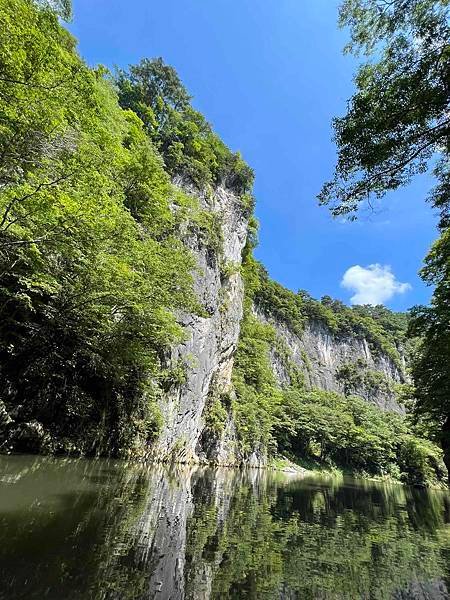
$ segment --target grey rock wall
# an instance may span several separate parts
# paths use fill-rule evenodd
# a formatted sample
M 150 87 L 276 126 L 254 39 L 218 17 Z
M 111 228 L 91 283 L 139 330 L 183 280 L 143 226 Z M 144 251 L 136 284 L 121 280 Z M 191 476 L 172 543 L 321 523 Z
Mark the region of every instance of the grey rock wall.
M 205 445 L 208 436 L 202 436 L 205 426 L 205 413 L 214 385 L 223 392 L 230 392 L 234 353 L 236 349 L 242 316 L 244 287 L 238 267 L 241 263 L 241 254 L 246 242 L 248 218 L 238 198 L 226 188 L 218 188 L 211 197 L 206 195 L 200 198 L 203 207 L 216 214 L 221 223 L 223 242 L 221 252 L 214 251 L 197 237 L 187 240 L 197 260 L 198 270 L 195 274 L 195 285 L 198 298 L 207 311 L 207 316 L 184 315 L 180 320 L 185 327 L 186 341 L 173 350 L 169 362 L 173 365 L 180 361 L 186 368 L 186 380 L 184 384 L 170 390 L 161 401 L 160 406 L 164 421 L 164 428 L 153 452 L 155 458 L 162 460 L 172 459 L 188 462 L 211 461 L 223 464 L 234 464 L 237 459 L 234 426 L 230 420 L 221 439 Z
M 205 194 L 199 198 L 203 208 L 213 213 L 220 221 L 222 233 L 222 249 L 211 248 L 200 235 L 192 235 L 186 240 L 196 259 L 198 267 L 194 275 L 196 293 L 206 312 L 205 316 L 181 315 L 179 320 L 185 326 L 186 340 L 173 349 L 167 361 L 168 367 L 182 364 L 185 371 L 185 383 L 174 386 L 162 396 L 160 403 L 164 424 L 162 433 L 151 450 L 151 459 L 163 461 L 172 460 L 189 463 L 209 462 L 221 465 L 245 464 L 258 467 L 264 466 L 266 460 L 263 451 L 244 457 L 240 454 L 235 425 L 230 414 L 221 435 L 215 435 L 206 428 L 206 413 L 215 393 L 233 395 L 231 380 L 243 311 L 244 286 L 239 270 L 242 252 L 247 239 L 248 215 L 237 197 L 227 189 L 220 187 L 212 194 Z M 294 333 L 283 323 L 255 308 L 255 312 L 260 319 L 273 325 L 279 338 L 287 349 L 291 360 L 303 373 L 306 387 L 344 393 L 344 385 L 338 375 L 340 369 L 348 364 L 363 364 L 365 371 L 380 374 L 387 385 L 373 386 L 361 385 L 352 392 L 383 409 L 403 412 L 403 408 L 397 403 L 393 389 L 394 384 L 405 382 L 404 368 L 397 366 L 391 358 L 381 353 L 374 354 L 366 340 L 356 337 L 336 337 L 324 323 L 312 321 L 307 324 L 301 336 Z M 289 384 L 289 370 L 284 357 L 273 347 L 271 354 L 272 366 L 279 385 Z M 179 185 L 186 191 L 186 185 L 179 181 Z
M 402 413 L 404 409 L 397 401 L 393 388 L 395 384 L 404 383 L 406 379 L 404 367 L 396 365 L 390 357 L 380 352 L 374 353 L 366 339 L 353 336 L 335 336 L 325 324 L 318 321 L 311 321 L 307 323 L 301 336 L 291 331 L 285 323 L 278 321 L 255 307 L 255 313 L 262 322 L 269 323 L 275 328 L 277 335 L 288 348 L 292 362 L 299 367 L 304 376 L 307 389 L 318 389 L 343 393 L 344 385 L 338 375 L 341 368 L 349 364 L 359 364 L 362 374 L 379 373 L 382 385 L 376 386 L 360 385 L 351 392 L 385 410 L 389 410 Z M 284 359 L 274 348 L 271 353 L 272 370 L 281 386 L 289 383 L 288 369 Z

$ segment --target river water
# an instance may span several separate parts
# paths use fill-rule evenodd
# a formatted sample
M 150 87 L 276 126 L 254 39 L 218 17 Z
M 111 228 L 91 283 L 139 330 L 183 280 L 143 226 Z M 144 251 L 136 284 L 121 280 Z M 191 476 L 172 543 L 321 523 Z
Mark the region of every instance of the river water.
M 103 600 L 168 599 L 274 599 L 414 598 L 433 599 L 449 598 L 450 582 L 450 496 L 446 493 L 347 479 L 293 479 L 255 470 L 209 469 L 185 467 L 142 466 L 115 461 L 93 461 L 13 456 L 0 458 L 0 599 Z

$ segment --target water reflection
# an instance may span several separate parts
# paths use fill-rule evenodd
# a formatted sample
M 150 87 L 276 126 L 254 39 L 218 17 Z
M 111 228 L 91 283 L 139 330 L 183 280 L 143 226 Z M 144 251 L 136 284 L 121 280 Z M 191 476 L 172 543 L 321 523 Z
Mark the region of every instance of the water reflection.
M 0 599 L 108 600 L 266 598 L 289 599 L 317 598 L 322 599 L 361 598 L 366 599 L 449 598 L 450 582 L 450 501 L 446 493 L 370 483 L 338 480 L 316 480 L 288 481 L 254 470 L 247 473 L 229 469 L 145 467 L 113 461 L 62 460 L 27 457 L 0 457 Z

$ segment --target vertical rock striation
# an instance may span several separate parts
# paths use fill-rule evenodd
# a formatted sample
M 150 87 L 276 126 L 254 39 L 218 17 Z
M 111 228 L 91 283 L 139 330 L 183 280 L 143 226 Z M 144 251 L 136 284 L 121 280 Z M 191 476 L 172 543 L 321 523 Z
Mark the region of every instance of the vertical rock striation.
M 221 440 L 206 443 L 208 436 L 202 434 L 205 428 L 205 414 L 208 408 L 208 403 L 216 390 L 223 392 L 231 391 L 231 379 L 234 355 L 238 340 L 243 307 L 243 282 L 239 269 L 241 262 L 241 254 L 247 240 L 248 213 L 236 195 L 221 186 L 210 195 L 203 195 L 200 199 L 203 207 L 211 211 L 220 222 L 222 237 L 221 249 L 210 248 L 196 235 L 187 241 L 197 259 L 198 269 L 195 275 L 195 284 L 197 295 L 206 312 L 206 316 L 186 315 L 180 319 L 186 330 L 186 341 L 172 350 L 170 364 L 181 363 L 186 371 L 185 382 L 171 389 L 161 400 L 160 407 L 164 421 L 164 427 L 154 450 L 155 457 L 161 460 L 172 458 L 182 461 L 199 461 L 210 460 L 224 464 L 235 462 L 234 425 L 229 419 Z
M 262 322 L 271 324 L 275 329 L 277 337 L 288 351 L 289 358 L 303 373 L 306 388 L 344 393 L 351 383 L 351 393 L 359 396 L 382 409 L 403 413 L 405 409 L 396 401 L 395 385 L 406 382 L 405 364 L 396 364 L 392 358 L 380 350 L 374 350 L 364 336 L 335 335 L 324 322 L 311 320 L 306 323 L 302 335 L 292 332 L 286 324 L 261 311 L 256 307 L 255 312 Z M 271 362 L 274 373 L 280 385 L 289 384 L 289 371 L 285 358 L 273 347 L 271 354 Z M 345 381 L 343 370 L 349 367 L 354 368 L 356 376 L 352 382 Z

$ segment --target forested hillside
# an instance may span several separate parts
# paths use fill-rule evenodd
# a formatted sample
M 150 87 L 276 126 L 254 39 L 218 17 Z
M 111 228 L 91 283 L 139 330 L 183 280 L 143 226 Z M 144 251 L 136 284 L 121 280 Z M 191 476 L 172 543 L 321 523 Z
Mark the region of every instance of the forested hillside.
M 241 158 L 230 153 L 213 133 L 202 117 L 185 105 L 186 119 L 172 107 L 179 100 L 171 95 L 171 84 L 176 91 L 182 89 L 174 72 L 157 61 L 151 64 L 155 82 L 165 82 L 167 92 L 155 92 L 159 113 L 145 106 L 145 124 L 132 110 L 121 108 L 115 83 L 104 68 L 89 69 L 77 55 L 75 40 L 60 24 L 53 8 L 26 0 L 2 0 L 0 7 L 0 109 L 1 113 L 0 164 L 1 206 L 0 228 L 1 362 L 3 427 L 22 422 L 30 423 L 39 446 L 43 434 L 52 450 L 117 453 L 137 439 L 146 444 L 157 434 L 160 418 L 154 397 L 169 375 L 161 367 L 161 357 L 167 347 L 184 337 L 173 311 L 203 312 L 194 295 L 192 285 L 193 257 L 180 238 L 195 229 L 213 246 L 219 243 L 220 231 L 211 214 L 200 209 L 198 201 L 172 185 L 171 178 L 177 173 L 204 184 L 228 177 L 244 190 L 252 174 L 247 168 L 242 175 Z M 3 448 L 21 448 L 21 435 L 28 440 L 33 432 L 17 428 L 3 442 Z M 129 104 L 125 82 L 121 75 L 118 85 L 124 105 Z
M 317 302 L 304 291 L 293 293 L 270 279 L 263 267 L 252 258 L 258 228 L 253 213 L 253 173 L 239 154 L 230 151 L 191 104 L 191 99 L 174 70 L 159 59 L 148 59 L 115 74 L 102 67 L 90 69 L 77 54 L 75 40 L 59 22 L 70 13 L 68 5 L 27 0 L 0 0 L 0 450 L 133 457 L 264 465 L 279 455 L 327 469 L 335 465 L 374 475 L 387 475 L 415 484 L 439 483 L 446 475 L 439 448 L 423 436 L 429 432 L 404 414 L 412 397 L 406 363 L 413 348 L 406 338 L 407 316 L 379 307 L 348 307 L 327 297 Z M 328 389 L 310 372 L 322 366 L 312 363 L 306 351 L 295 359 L 292 345 L 279 335 L 280 327 L 299 339 L 317 323 L 327 339 L 339 345 L 342 359 L 337 368 L 332 363 L 324 377 L 338 387 Z

